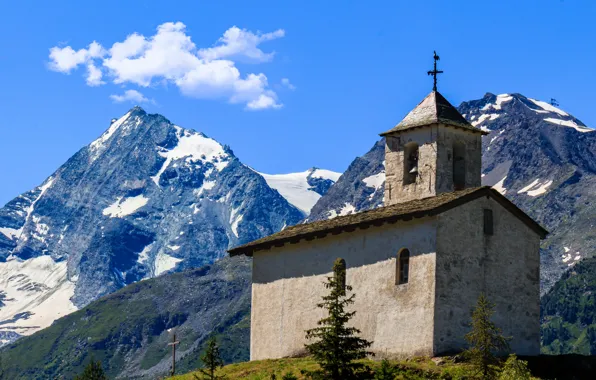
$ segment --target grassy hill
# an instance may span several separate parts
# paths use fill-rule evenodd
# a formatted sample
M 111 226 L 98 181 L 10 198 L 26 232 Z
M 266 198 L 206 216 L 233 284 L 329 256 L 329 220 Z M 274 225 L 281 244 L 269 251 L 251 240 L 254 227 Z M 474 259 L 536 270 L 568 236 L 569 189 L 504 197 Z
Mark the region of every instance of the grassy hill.
M 284 359 L 253 361 L 228 365 L 219 370 L 218 375 L 225 376 L 227 380 L 270 380 L 275 373 L 276 379 L 281 379 L 283 374 L 292 373 L 299 379 L 306 379 L 300 374 L 300 370 L 315 370 L 319 366 L 310 358 L 288 358 Z M 470 367 L 466 364 L 454 363 L 450 358 L 441 358 L 439 366 L 429 358 L 417 358 L 409 361 L 391 361 L 391 365 L 398 369 L 399 375 L 395 379 L 410 379 L 414 380 L 431 379 L 468 379 L 471 372 Z M 194 374 L 200 377 L 198 371 L 168 378 L 168 380 L 195 380 Z M 373 370 L 380 367 L 380 361 L 364 360 Z

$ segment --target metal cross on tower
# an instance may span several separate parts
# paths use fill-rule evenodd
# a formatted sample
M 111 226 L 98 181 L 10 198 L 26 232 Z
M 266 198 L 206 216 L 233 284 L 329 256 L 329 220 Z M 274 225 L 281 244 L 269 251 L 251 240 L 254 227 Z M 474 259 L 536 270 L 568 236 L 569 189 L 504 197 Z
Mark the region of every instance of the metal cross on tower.
M 441 59 L 440 58 L 437 54 L 435 50 L 434 53 L 434 57 L 433 55 L 434 61 L 434 68 L 432 71 L 428 71 L 427 74 L 433 76 L 433 91 L 437 91 L 437 74 L 443 73 L 443 71 L 439 70 L 437 70 L 437 61 Z

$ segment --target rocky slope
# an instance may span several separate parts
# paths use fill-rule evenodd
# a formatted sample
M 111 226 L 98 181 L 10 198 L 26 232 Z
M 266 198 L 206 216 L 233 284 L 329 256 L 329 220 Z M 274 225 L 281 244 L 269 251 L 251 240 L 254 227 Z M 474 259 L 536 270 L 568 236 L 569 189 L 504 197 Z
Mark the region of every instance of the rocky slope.
M 185 372 L 198 367 L 200 354 L 208 338 L 214 334 L 221 344 L 221 353 L 226 363 L 248 360 L 250 313 L 250 261 L 245 257 L 222 259 L 212 265 L 170 274 L 138 282 L 105 297 L 57 321 L 49 327 L 4 347 L 0 354 L 5 379 L 41 379 L 72 378 L 74 374 L 80 373 L 91 356 L 100 361 L 110 378 L 133 379 L 141 378 L 154 379 L 167 374 L 171 364 L 171 349 L 167 345 L 176 332 L 176 338 L 180 343 L 177 348 L 177 372 Z
M 303 219 L 308 212 L 301 205 L 316 201 L 340 174 L 319 170 L 310 170 L 303 176 L 305 187 L 297 194 L 270 186 L 273 176 L 258 173 L 241 163 L 230 148 L 198 132 L 175 125 L 161 115 L 148 114 L 136 106 L 119 119 L 113 120 L 108 130 L 94 142 L 80 150 L 38 187 L 14 199 L 0 209 L 0 345 L 48 326 L 52 321 L 126 285 L 170 271 L 178 271 L 211 263 L 224 256 L 228 247 L 247 242 L 278 231 Z
M 489 93 L 480 99 L 462 103 L 458 109 L 471 123 L 490 132 L 483 140 L 483 184 L 495 187 L 549 230 L 552 234 L 543 242 L 541 254 L 542 291 L 549 289 L 565 270 L 582 258 L 596 254 L 596 137 L 596 133 L 571 115 L 549 104 L 517 94 L 494 95 Z M 380 139 L 367 154 L 356 159 L 333 187 L 314 206 L 308 220 L 319 220 L 377 207 L 382 204 L 382 191 L 384 182 L 383 147 L 384 142 Z

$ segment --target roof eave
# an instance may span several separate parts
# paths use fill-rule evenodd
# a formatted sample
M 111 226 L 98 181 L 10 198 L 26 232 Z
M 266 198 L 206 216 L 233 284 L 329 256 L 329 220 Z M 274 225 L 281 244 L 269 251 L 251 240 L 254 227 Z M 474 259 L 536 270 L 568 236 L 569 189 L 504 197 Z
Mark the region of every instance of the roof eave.
M 431 217 L 480 197 L 485 196 L 491 196 L 500 204 L 507 209 L 543 239 L 548 235 L 548 231 L 535 221 L 522 210 L 509 200 L 497 191 L 487 186 L 484 186 L 472 192 L 429 210 L 422 210 L 375 219 L 324 229 L 317 231 L 305 232 L 297 235 L 261 242 L 263 243 L 250 243 L 228 250 L 229 256 L 234 256 L 243 255 L 252 256 L 254 252 L 267 249 L 274 247 L 280 247 L 288 243 L 297 243 L 304 239 L 308 241 L 325 237 L 330 234 L 336 235 L 341 233 L 354 231 L 357 229 L 366 229 L 372 226 L 381 226 L 388 223 L 391 224 L 401 221 L 407 221 L 417 218 Z
M 485 131 L 481 129 L 475 127 L 471 125 L 467 126 L 458 125 L 451 123 L 446 123 L 439 121 L 431 124 L 425 124 L 408 126 L 404 126 L 400 127 L 399 125 L 390 130 L 379 134 L 379 136 L 384 137 L 391 134 L 395 134 L 409 131 L 413 129 L 428 127 L 433 124 L 441 124 L 445 126 L 454 128 L 459 129 L 473 133 L 479 133 L 482 135 L 488 135 L 490 132 Z
M 268 249 L 274 247 L 280 247 L 288 243 L 295 244 L 302 240 L 311 241 L 311 240 L 323 238 L 330 234 L 335 235 L 345 232 L 352 232 L 358 229 L 367 229 L 373 226 L 379 227 L 385 224 L 393 224 L 399 221 L 409 221 L 413 219 L 419 219 L 436 215 L 435 210 L 424 210 L 405 214 L 401 214 L 347 225 L 314 232 L 309 232 L 290 237 L 282 238 L 275 240 L 254 244 L 249 243 L 245 245 L 233 248 L 227 251 L 232 256 L 245 255 L 252 256 L 253 252 Z

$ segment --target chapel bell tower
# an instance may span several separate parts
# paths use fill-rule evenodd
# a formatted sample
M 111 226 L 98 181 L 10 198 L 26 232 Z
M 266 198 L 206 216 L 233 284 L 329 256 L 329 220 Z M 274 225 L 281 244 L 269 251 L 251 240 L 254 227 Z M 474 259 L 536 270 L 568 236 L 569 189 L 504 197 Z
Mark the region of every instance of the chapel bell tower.
M 482 135 L 489 134 L 473 126 L 436 90 L 436 76 L 443 71 L 437 71 L 436 65 L 439 57 L 434 53 L 434 70 L 427 73 L 435 78 L 433 91 L 397 125 L 393 128 L 381 134 L 386 139 L 385 152 L 385 166 L 386 176 L 384 198 L 384 206 L 430 197 L 443 193 L 481 186 L 481 175 Z

